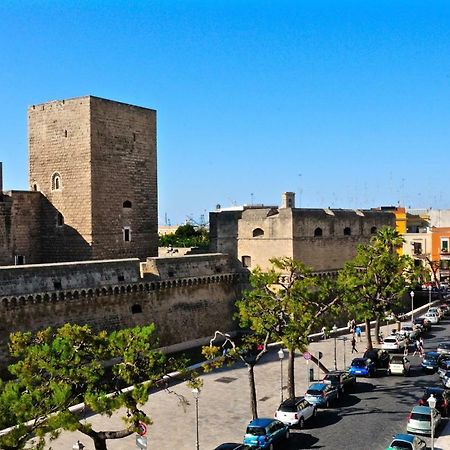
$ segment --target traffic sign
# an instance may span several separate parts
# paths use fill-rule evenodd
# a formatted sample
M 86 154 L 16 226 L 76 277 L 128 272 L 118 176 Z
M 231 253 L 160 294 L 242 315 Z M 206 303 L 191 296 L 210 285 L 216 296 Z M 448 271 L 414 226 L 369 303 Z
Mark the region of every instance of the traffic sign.
M 304 359 L 308 361 L 309 360 L 311 359 L 311 353 L 307 352 L 304 352 L 303 355 Z
M 145 436 L 147 433 L 147 427 L 145 423 L 141 422 L 140 422 L 138 426 L 138 428 L 137 433 L 141 436 Z

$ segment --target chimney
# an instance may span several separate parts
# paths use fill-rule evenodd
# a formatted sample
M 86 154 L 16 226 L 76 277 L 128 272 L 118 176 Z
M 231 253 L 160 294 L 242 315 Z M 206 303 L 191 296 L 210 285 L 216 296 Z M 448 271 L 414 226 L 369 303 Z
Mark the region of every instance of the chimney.
M 295 193 L 293 192 L 284 192 L 282 195 L 282 203 L 281 208 L 295 208 Z

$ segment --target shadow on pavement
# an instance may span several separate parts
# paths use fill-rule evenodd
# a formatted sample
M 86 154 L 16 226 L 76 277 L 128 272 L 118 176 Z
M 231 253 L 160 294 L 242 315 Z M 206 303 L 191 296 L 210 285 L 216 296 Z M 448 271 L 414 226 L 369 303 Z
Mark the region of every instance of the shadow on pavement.
M 353 393 L 357 394 L 360 393 L 370 392 L 374 390 L 374 385 L 371 383 L 364 381 L 362 381 L 358 380 L 356 385 L 353 391 Z
M 314 445 L 318 443 L 319 439 L 303 431 L 292 430 L 288 444 L 283 442 L 278 448 L 280 449 L 287 450 L 309 449 L 312 448 L 321 448 L 323 447 Z

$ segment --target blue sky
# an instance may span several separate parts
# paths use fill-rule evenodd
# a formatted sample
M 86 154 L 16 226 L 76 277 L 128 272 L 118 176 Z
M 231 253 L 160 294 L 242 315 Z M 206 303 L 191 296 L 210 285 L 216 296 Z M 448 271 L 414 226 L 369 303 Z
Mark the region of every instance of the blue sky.
M 156 109 L 158 113 L 158 154 L 159 220 L 162 225 L 168 217 L 172 224 L 182 223 L 187 216 L 197 221 L 218 204 L 225 206 L 248 203 L 280 204 L 282 191 L 296 191 L 301 207 L 323 207 L 360 208 L 397 204 L 414 207 L 450 208 L 447 186 L 450 148 L 450 2 L 446 0 L 333 0 L 227 0 L 193 1 L 3 0 L 0 4 L 1 91 L 0 126 L 0 161 L 4 161 L 4 189 L 27 189 L 27 136 L 26 109 L 28 105 L 89 94 Z

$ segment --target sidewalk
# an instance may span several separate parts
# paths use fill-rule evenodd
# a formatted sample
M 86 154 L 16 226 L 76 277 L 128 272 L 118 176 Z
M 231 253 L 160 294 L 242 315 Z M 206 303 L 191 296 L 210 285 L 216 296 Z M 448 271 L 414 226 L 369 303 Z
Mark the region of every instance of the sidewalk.
M 203 449 L 211 449 L 223 442 L 237 442 L 242 441 L 245 428 L 251 418 L 247 368 L 241 364 L 236 364 L 229 368 L 227 367 L 203 375 L 204 385 L 199 398 L 199 440 Z M 170 389 L 178 395 L 164 391 L 153 393 L 142 409 L 154 420 L 148 431 L 148 449 L 167 450 L 192 450 L 195 446 L 195 403 L 192 393 L 183 382 Z M 283 363 L 283 385 L 287 381 L 287 353 L 282 363 L 278 360 L 277 349 L 273 349 L 255 368 L 255 373 L 258 403 L 258 414 L 262 417 L 272 417 L 280 401 L 280 367 Z M 365 348 L 365 333 L 363 333 L 363 342 L 357 342 L 358 353 L 351 354 L 351 334 L 344 335 L 349 339 L 344 343 L 341 335 L 336 339 L 337 357 L 337 368 L 342 370 L 350 364 L 352 358 L 363 355 Z M 295 364 L 296 376 L 296 395 L 303 395 L 309 385 L 309 369 L 313 367 L 315 379 L 323 378 L 323 373 L 319 373 L 316 365 L 307 361 L 299 354 Z M 85 450 L 94 450 L 92 439 L 78 432 L 63 432 L 59 438 L 46 446 L 55 450 L 69 450 L 79 439 L 85 446 Z M 334 337 L 309 344 L 309 352 L 317 355 L 319 351 L 323 353 L 322 363 L 330 370 L 334 369 Z M 111 430 L 123 428 L 119 417 L 127 412 L 122 410 L 120 414 L 114 414 L 111 418 L 96 416 L 89 418 L 95 430 Z M 136 436 L 132 435 L 124 439 L 107 441 L 108 450 L 128 450 L 136 448 Z M 394 325 L 383 327 L 383 332 L 386 336 Z M 190 404 L 183 404 L 186 399 Z
M 435 450 L 449 450 L 450 448 L 450 420 L 447 419 L 447 422 L 445 426 L 441 431 L 439 436 L 435 441 Z

